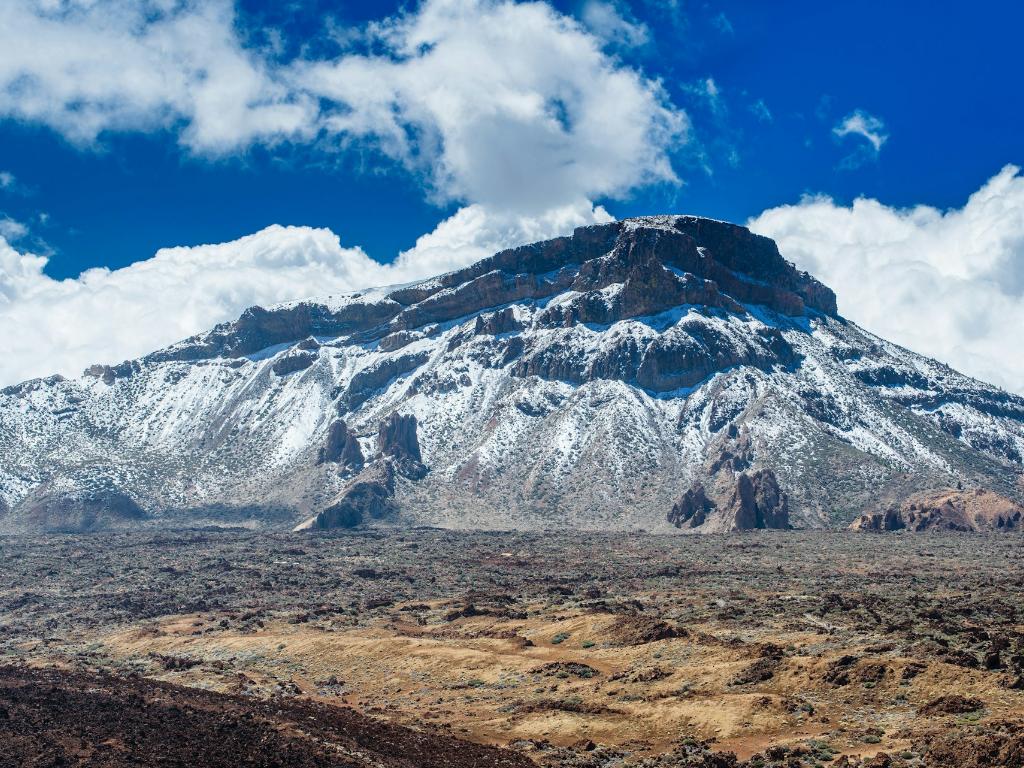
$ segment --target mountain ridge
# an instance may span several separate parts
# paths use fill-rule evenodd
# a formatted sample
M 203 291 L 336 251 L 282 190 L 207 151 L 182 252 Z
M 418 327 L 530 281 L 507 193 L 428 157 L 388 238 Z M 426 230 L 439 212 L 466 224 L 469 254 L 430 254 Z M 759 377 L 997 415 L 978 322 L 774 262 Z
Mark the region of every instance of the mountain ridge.
M 1024 400 L 879 339 L 840 317 L 834 292 L 784 259 L 774 242 L 737 225 L 689 216 L 656 216 L 579 228 L 570 236 L 502 251 L 469 267 L 415 283 L 247 310 L 236 320 L 121 365 L 93 365 L 78 379 L 41 378 L 0 391 L 0 449 L 8 461 L 0 473 L 0 530 L 59 529 L 60 508 L 75 510 L 71 522 L 103 518 L 94 507 L 128 511 L 98 525 L 221 524 L 327 527 L 322 516 L 358 523 L 496 528 L 576 527 L 714 532 L 746 527 L 833 527 L 915 492 L 966 482 L 1018 499 L 1024 436 Z

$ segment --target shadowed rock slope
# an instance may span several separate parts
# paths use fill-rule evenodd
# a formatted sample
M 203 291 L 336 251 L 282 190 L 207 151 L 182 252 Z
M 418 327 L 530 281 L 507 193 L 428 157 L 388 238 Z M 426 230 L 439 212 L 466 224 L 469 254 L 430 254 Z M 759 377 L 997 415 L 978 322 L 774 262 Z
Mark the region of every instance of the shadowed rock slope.
M 0 394 L 0 530 L 79 529 L 127 525 L 233 524 L 317 528 L 371 524 L 493 528 L 659 529 L 692 532 L 845 525 L 867 512 L 882 511 L 918 492 L 949 487 L 985 488 L 1019 501 L 1024 439 L 1024 401 L 873 336 L 839 316 L 833 292 L 783 259 L 772 241 L 731 224 L 685 216 L 660 216 L 580 228 L 573 235 L 505 251 L 472 266 L 419 283 L 248 310 L 237 320 L 132 362 L 91 368 L 75 380 L 52 377 L 9 387 Z M 93 488 L 120 500 L 113 515 L 87 515 Z
M 334 767 L 341 768 L 527 768 L 534 764 L 516 753 L 463 741 L 446 735 L 425 733 L 371 719 L 346 708 L 293 700 L 261 701 L 135 678 L 126 679 L 79 672 L 1 667 L 0 676 L 0 768 L 31 766 L 101 766 L 105 768 L 167 765 L 248 768 Z

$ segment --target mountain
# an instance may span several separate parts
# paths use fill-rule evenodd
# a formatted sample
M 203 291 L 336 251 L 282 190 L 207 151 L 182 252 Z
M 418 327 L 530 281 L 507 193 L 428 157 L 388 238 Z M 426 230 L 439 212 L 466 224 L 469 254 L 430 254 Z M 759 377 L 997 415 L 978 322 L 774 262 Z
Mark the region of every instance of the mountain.
M 248 310 L 237 320 L 120 366 L 93 366 L 76 379 L 53 377 L 26 382 L 0 392 L 0 530 L 79 530 L 105 527 L 214 524 L 317 528 L 360 525 L 598 529 L 709 532 L 762 527 L 837 527 L 926 491 L 957 486 L 983 489 L 1021 501 L 1024 399 L 972 379 L 874 336 L 839 316 L 834 292 L 782 258 L 774 242 L 735 225 L 690 216 L 658 216 L 580 228 L 573 235 L 504 251 L 464 269 L 417 283 Z

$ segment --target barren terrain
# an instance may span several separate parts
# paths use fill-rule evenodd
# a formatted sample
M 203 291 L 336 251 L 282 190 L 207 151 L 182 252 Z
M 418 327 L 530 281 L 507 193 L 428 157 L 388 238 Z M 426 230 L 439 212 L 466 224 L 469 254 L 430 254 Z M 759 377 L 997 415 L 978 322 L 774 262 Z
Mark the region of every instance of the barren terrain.
M 83 692 L 123 699 L 115 719 L 82 724 L 72 746 L 24 742 L 25 755 L 62 749 L 69 764 L 122 765 L 95 745 L 125 738 L 118 730 L 146 735 L 152 701 L 170 700 L 201 724 L 204 714 L 269 732 L 316 764 L 362 765 L 352 754 L 376 755 L 364 764 L 401 765 L 402 752 L 373 745 L 410 739 L 478 765 L 622 766 L 849 765 L 1024 766 L 1024 536 L 791 532 L 698 537 L 630 535 L 460 533 L 424 530 L 298 536 L 204 529 L 199 531 L 0 539 L 0 662 L 7 664 L 0 685 L 0 738 L 11 739 L 27 716 L 60 719 L 60 702 Z M 190 737 L 147 746 L 157 754 L 220 732 L 189 725 Z M 33 686 L 64 693 L 32 697 Z M 504 748 L 473 753 L 474 743 Z

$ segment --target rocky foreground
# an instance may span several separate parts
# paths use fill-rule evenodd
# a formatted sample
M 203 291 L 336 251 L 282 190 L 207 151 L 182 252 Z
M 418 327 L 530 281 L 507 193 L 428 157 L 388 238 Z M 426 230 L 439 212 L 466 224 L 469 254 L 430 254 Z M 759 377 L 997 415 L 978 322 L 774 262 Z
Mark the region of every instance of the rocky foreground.
M 55 669 L 0 668 L 0 766 L 12 768 L 31 766 L 90 766 L 106 768 L 171 765 L 211 768 L 311 768 L 323 766 L 350 768 L 529 768 L 533 763 L 519 754 L 436 734 L 426 734 L 359 715 L 348 709 L 304 701 L 264 701 L 215 693 L 138 678 L 122 678 Z
M 580 228 L 571 236 L 504 251 L 467 268 L 418 283 L 248 310 L 237 320 L 134 361 L 92 367 L 79 377 L 34 380 L 0 391 L 0 531 L 81 531 L 111 528 L 172 528 L 209 524 L 309 530 L 366 526 L 536 530 L 618 530 L 711 533 L 760 528 L 834 528 L 899 507 L 917 494 L 964 489 L 996 493 L 1012 503 L 1024 501 L 1024 400 L 873 336 L 841 317 L 833 291 L 785 260 L 772 241 L 731 224 L 688 216 L 659 216 Z
M 196 754 L 238 765 L 447 765 L 618 768 L 871 766 L 875 768 L 1011 768 L 1024 766 L 1024 535 L 923 531 L 911 537 L 792 531 L 705 537 L 481 533 L 435 531 L 280 534 L 234 530 L 0 538 L 0 721 L 1 765 L 102 765 L 196 764 Z

